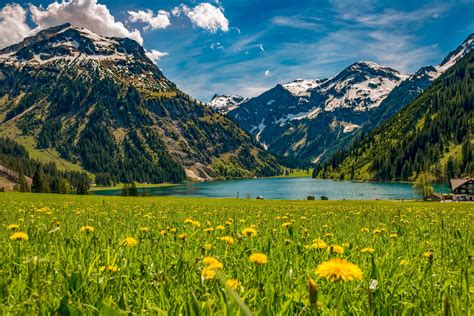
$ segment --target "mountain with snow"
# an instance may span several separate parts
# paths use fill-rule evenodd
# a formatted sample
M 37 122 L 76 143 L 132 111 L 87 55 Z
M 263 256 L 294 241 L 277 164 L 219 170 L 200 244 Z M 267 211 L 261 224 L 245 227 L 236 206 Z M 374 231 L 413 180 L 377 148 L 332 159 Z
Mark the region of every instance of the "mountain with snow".
M 0 134 L 23 140 L 34 143 L 32 150 L 43 150 L 75 164 L 92 173 L 110 173 L 117 181 L 164 182 L 180 181 L 186 178 L 199 179 L 208 179 L 216 177 L 248 177 L 274 174 L 279 171 L 279 166 L 274 157 L 265 150 L 231 120 L 214 111 L 180 91 L 173 82 L 169 81 L 147 55 L 144 49 L 135 41 L 125 38 L 114 38 L 101 36 L 86 29 L 65 24 L 48 29 L 0 51 Z
M 354 137 L 365 131 L 371 130 L 397 112 L 422 92 L 437 78 L 473 48 L 474 37 L 472 33 L 459 47 L 448 55 L 439 65 L 423 67 L 413 75 L 405 74 L 394 69 L 366 61 L 356 62 L 343 70 L 332 78 L 315 80 L 300 79 L 284 84 L 279 84 L 258 96 L 242 102 L 238 106 L 228 111 L 227 115 L 233 118 L 243 128 L 251 133 L 265 148 L 279 155 L 287 156 L 305 162 L 325 160 L 332 156 L 335 152 L 351 143 Z
M 223 114 L 225 114 L 230 111 L 233 110 L 239 106 L 239 105 L 247 100 L 246 98 L 236 95 L 227 96 L 225 95 L 217 95 L 217 94 L 213 96 L 211 100 L 207 105 L 211 108 Z

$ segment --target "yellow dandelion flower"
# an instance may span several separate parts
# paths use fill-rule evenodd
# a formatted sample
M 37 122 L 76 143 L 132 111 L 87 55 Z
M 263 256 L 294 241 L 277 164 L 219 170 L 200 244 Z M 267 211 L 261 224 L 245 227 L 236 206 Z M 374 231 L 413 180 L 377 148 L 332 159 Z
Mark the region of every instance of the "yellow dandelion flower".
M 121 269 L 117 266 L 114 266 L 111 265 L 107 266 L 102 266 L 98 269 L 102 272 L 105 271 L 116 272 L 117 272 Z
M 375 251 L 375 249 L 368 247 L 366 248 L 361 249 L 361 253 L 366 254 L 373 254 Z
M 408 265 L 409 261 L 405 259 L 401 259 L 399 264 L 402 265 Z
M 332 245 L 327 248 L 328 252 L 330 252 L 338 254 L 342 254 L 344 252 L 344 248 L 342 246 L 338 245 Z
M 399 235 L 396 233 L 392 233 L 392 235 L 391 233 L 389 237 L 393 239 L 396 239 Z
M 15 230 L 19 228 L 20 226 L 17 224 L 10 224 L 6 227 L 11 230 Z
M 188 218 L 184 220 L 184 223 L 187 224 L 193 224 L 194 221 L 190 218 Z
M 127 237 L 122 241 L 122 245 L 129 247 L 135 246 L 139 243 L 138 242 L 135 238 L 131 237 Z
M 213 279 L 216 275 L 216 271 L 213 269 L 206 267 L 202 269 L 201 274 L 202 278 L 205 280 Z
M 178 237 L 180 238 L 178 239 L 184 240 L 186 238 L 187 234 L 185 233 L 180 234 Z
M 29 237 L 27 233 L 23 232 L 15 232 L 10 236 L 10 240 L 15 241 L 25 241 L 29 239 Z
M 211 250 L 212 248 L 212 244 L 208 243 L 205 243 L 203 247 L 204 247 L 205 250 Z
M 168 231 L 171 233 L 173 233 L 177 232 L 177 228 L 173 227 L 169 228 L 168 227 Z
M 228 281 L 227 279 L 226 285 L 229 287 L 235 289 L 233 290 L 237 290 L 240 286 L 240 282 L 236 279 L 229 279 Z
M 233 223 L 233 221 L 229 220 L 224 223 L 228 226 L 231 226 Z
M 363 232 L 369 232 L 370 231 L 369 228 L 365 227 L 363 227 L 363 229 L 362 227 L 360 231 Z
M 242 230 L 242 235 L 250 237 L 254 237 L 258 234 L 257 233 L 256 229 L 251 227 L 247 227 Z
M 324 236 L 328 238 L 331 238 L 335 235 L 332 233 L 326 233 Z
M 225 230 L 225 226 L 221 225 L 218 225 L 216 228 L 216 230 Z
M 213 257 L 208 256 L 203 259 L 203 263 L 207 266 L 207 268 L 214 270 L 222 269 L 223 268 L 223 264 L 217 259 Z
M 203 230 L 205 233 L 210 233 L 214 231 L 214 228 L 207 228 Z
M 290 222 L 286 222 L 282 224 L 282 226 L 283 228 L 287 228 L 291 226 L 292 223 Z
M 219 240 L 224 241 L 229 245 L 231 245 L 235 242 L 234 241 L 233 237 L 229 236 L 226 236 L 218 238 Z
M 374 229 L 373 232 L 373 234 L 381 234 L 382 232 L 382 230 L 380 229 Z
M 432 258 L 434 254 L 434 252 L 432 251 L 426 251 L 428 252 L 424 252 L 423 255 L 424 256 L 428 258 Z
M 94 227 L 86 225 L 87 226 L 84 226 L 80 227 L 80 232 L 84 232 L 89 233 L 94 231 L 95 230 Z
M 149 227 L 140 227 L 139 230 L 141 232 L 149 232 Z
M 328 261 L 324 262 L 319 265 L 315 271 L 315 274 L 320 278 L 324 278 L 332 282 L 345 281 L 360 280 L 363 276 L 363 272 L 358 266 L 343 259 L 337 258 L 333 258 Z
M 192 226 L 196 228 L 200 228 L 201 227 L 201 223 L 198 221 L 193 221 L 192 224 Z
M 165 229 L 161 230 L 160 231 L 160 235 L 164 236 L 165 235 L 169 232 Z
M 268 263 L 268 258 L 265 254 L 261 253 L 254 253 L 249 257 L 249 261 L 254 263 L 262 265 Z
M 313 244 L 308 248 L 315 249 L 325 249 L 327 248 L 327 244 L 322 240 L 318 238 L 318 239 L 313 240 Z

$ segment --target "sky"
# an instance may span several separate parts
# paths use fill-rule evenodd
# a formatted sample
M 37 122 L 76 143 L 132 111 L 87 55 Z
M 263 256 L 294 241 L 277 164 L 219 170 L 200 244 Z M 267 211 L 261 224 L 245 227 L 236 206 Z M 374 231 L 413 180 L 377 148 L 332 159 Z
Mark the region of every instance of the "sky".
M 452 50 L 456 48 L 474 29 L 474 0 L 440 1 L 412 0 L 408 1 L 342 0 L 218 0 L 199 1 L 187 0 L 71 0 L 54 2 L 50 0 L 32 0 L 28 2 L 13 0 L 0 0 L 0 48 L 16 43 L 42 29 L 67 22 L 86 28 L 105 36 L 129 37 L 138 41 L 147 51 L 149 56 L 170 80 L 176 83 L 180 89 L 200 101 L 208 102 L 214 94 L 233 94 L 249 97 L 256 96 L 279 83 L 285 83 L 299 78 L 316 79 L 331 77 L 354 62 L 362 60 L 370 61 L 408 73 L 415 73 L 421 66 L 437 64 Z

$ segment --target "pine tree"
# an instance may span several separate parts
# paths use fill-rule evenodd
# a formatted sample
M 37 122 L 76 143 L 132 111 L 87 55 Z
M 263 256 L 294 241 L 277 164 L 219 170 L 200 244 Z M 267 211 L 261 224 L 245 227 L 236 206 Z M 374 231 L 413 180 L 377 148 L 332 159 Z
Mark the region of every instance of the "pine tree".
M 123 186 L 121 193 L 122 196 L 129 196 L 129 192 L 130 188 L 128 183 L 125 183 Z
M 138 192 L 135 182 L 132 181 L 129 192 L 129 196 L 138 196 Z
M 34 193 L 41 193 L 43 188 L 43 178 L 42 173 L 40 169 L 39 169 L 35 171 L 32 182 L 31 191 Z

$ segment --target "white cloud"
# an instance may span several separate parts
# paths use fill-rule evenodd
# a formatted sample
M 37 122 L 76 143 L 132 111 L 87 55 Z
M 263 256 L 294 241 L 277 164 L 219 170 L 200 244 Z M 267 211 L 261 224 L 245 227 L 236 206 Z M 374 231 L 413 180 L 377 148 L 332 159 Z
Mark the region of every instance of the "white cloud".
M 150 51 L 146 51 L 146 56 L 152 60 L 156 65 L 157 63 L 161 58 L 166 56 L 169 55 L 167 52 L 161 52 L 157 50 L 153 49 Z
M 164 29 L 170 25 L 169 13 L 163 10 L 158 11 L 156 15 L 153 15 L 153 11 L 149 10 L 144 11 L 141 10 L 137 11 L 127 11 L 130 16 L 130 21 L 135 22 L 143 22 L 148 24 L 144 29 L 146 30 L 150 28 L 154 30 L 160 29 Z
M 264 74 L 265 77 L 269 77 L 271 74 L 272 73 L 268 70 L 266 70 Z
M 219 42 L 215 43 L 212 43 L 210 47 L 213 50 L 220 50 L 224 49 L 224 46 Z
M 24 8 L 17 4 L 8 4 L 0 10 L 0 49 L 11 45 L 19 42 L 31 34 L 31 28 L 27 25 L 26 20 L 27 12 Z
M 116 21 L 114 17 L 106 6 L 98 3 L 97 0 L 67 0 L 60 2 L 53 2 L 44 9 L 31 4 L 30 8 L 32 19 L 38 26 L 36 31 L 68 22 L 76 26 L 86 28 L 94 32 L 104 36 L 127 37 L 136 40 L 138 43 L 143 44 L 143 38 L 138 30 L 128 30 L 122 22 Z
M 263 44 L 260 43 L 258 46 L 258 47 L 262 52 L 266 52 L 265 51 Z
M 191 9 L 186 5 L 182 4 L 171 11 L 173 15 L 178 16 L 182 14 L 188 17 L 195 26 L 206 30 L 212 33 L 216 33 L 219 29 L 225 32 L 229 31 L 229 21 L 225 16 L 220 8 L 216 7 L 209 3 L 202 3 Z

